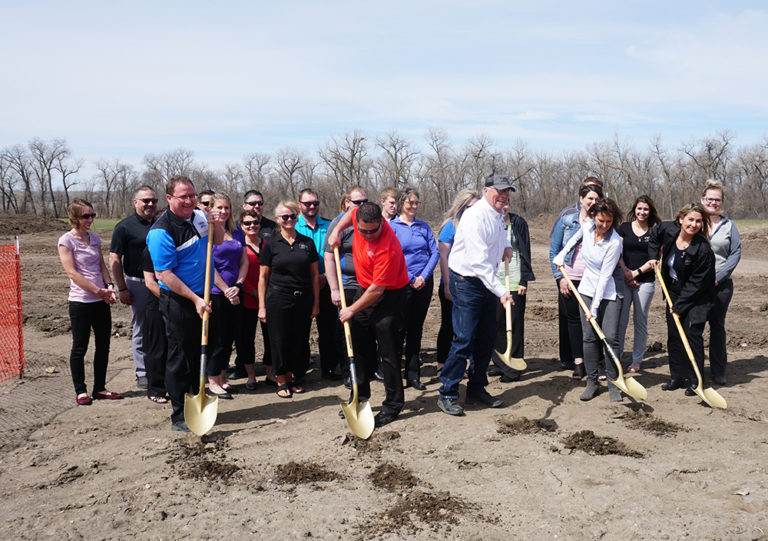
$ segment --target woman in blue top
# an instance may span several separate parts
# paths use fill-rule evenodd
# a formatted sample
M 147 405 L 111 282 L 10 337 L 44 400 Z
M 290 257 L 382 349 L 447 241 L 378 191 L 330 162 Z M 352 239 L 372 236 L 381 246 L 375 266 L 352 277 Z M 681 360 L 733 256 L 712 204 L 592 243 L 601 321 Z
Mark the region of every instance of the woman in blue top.
M 406 188 L 401 194 L 399 200 L 399 215 L 389 223 L 399 240 L 402 247 L 411 286 L 406 289 L 405 316 L 405 378 L 406 386 L 411 386 L 418 390 L 426 390 L 425 385 L 420 382 L 420 354 L 423 326 L 428 310 L 434 288 L 433 273 L 439 259 L 439 255 L 434 235 L 428 224 L 415 218 L 419 208 L 419 194 L 414 188 Z
M 438 292 L 441 308 L 441 323 L 438 334 L 436 347 L 437 351 L 437 364 L 438 378 L 447 357 L 454 337 L 452 321 L 452 299 L 449 289 L 449 277 L 448 258 L 453 244 L 457 226 L 465 210 L 471 207 L 478 199 L 478 193 L 471 189 L 463 189 L 456 196 L 451 207 L 446 213 L 445 218 L 439 232 L 438 241 L 439 261 L 441 276 Z
M 249 263 L 243 244 L 232 236 L 235 226 L 231 210 L 231 201 L 228 195 L 221 193 L 215 193 L 211 201 L 211 208 L 219 211 L 219 215 L 225 223 L 225 230 L 223 243 L 213 246 L 212 256 L 215 269 L 214 282 L 211 289 L 211 306 L 212 310 L 209 335 L 211 339 L 212 353 L 207 366 L 207 372 L 209 383 L 209 390 L 221 398 L 231 399 L 231 387 L 226 383 L 227 369 L 232 351 L 232 345 L 237 335 L 241 319 L 240 297 L 244 281 L 248 273 Z
M 558 286 L 558 300 L 560 309 L 567 314 L 568 330 L 568 337 L 574 364 L 573 379 L 580 380 L 587 374 L 583 362 L 583 349 L 581 311 L 577 301 L 570 291 L 567 282 L 563 277 L 562 273 L 553 262 L 556 255 L 561 251 L 572 236 L 579 231 L 582 225 L 590 220 L 588 212 L 594 203 L 604 196 L 600 186 L 590 184 L 579 188 L 579 210 L 574 213 L 563 215 L 558 221 L 553 229 L 549 253 L 549 257 L 553 274 Z M 581 246 L 577 244 L 573 251 L 569 251 L 565 257 L 564 265 L 574 285 L 578 288 L 584 269 Z
M 614 201 L 606 199 L 595 202 L 589 209 L 589 220 L 572 236 L 558 255 L 553 258 L 553 263 L 558 269 L 564 266 L 567 255 L 581 242 L 584 268 L 578 291 L 589 308 L 589 314 L 582 313 L 582 330 L 584 361 L 587 372 L 587 386 L 580 398 L 585 401 L 594 398 L 600 391 L 601 387 L 598 381 L 598 365 L 602 345 L 590 323 L 591 318 L 595 318 L 600 325 L 609 345 L 615 351 L 618 346 L 618 331 L 622 300 L 621 296 L 617 291 L 616 280 L 622 280 L 621 272 L 618 267 L 622 245 L 621 238 L 615 230 L 621 221 L 620 210 Z M 620 389 L 609 382 L 610 402 L 617 402 L 622 400 Z M 614 363 L 607 363 L 607 373 L 614 381 L 618 375 L 618 370 Z

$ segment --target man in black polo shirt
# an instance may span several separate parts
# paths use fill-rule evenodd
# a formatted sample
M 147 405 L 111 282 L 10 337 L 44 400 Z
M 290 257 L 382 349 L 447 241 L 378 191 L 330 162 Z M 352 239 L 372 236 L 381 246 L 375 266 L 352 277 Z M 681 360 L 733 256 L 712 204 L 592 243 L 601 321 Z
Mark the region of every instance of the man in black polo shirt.
M 143 184 L 135 193 L 133 199 L 134 213 L 121 221 L 115 226 L 111 240 L 109 257 L 111 272 L 118 289 L 120 302 L 131 307 L 132 317 L 132 347 L 137 385 L 141 389 L 147 389 L 148 385 L 142 329 L 144 321 L 144 313 L 151 294 L 144 284 L 141 263 L 141 256 L 146 244 L 146 236 L 154 220 L 157 209 L 157 198 L 153 188 Z

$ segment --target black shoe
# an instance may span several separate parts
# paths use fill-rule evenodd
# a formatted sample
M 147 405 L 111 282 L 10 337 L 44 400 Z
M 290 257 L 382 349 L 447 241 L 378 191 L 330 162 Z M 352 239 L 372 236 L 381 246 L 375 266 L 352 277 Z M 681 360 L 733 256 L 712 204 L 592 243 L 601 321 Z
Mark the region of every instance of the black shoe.
M 491 364 L 487 370 L 487 374 L 489 377 L 502 376 L 504 375 L 504 372 L 499 368 L 493 364 Z
M 574 364 L 572 379 L 580 381 L 586 376 L 586 372 L 585 365 L 583 362 L 579 364 Z
M 223 393 L 216 393 L 210 390 L 211 389 L 206 389 L 206 394 L 209 396 L 216 396 L 221 399 L 225 399 L 229 400 L 234 398 L 233 397 L 231 393 L 226 391 Z
M 406 380 L 405 383 L 405 387 L 411 387 L 417 390 L 422 391 L 426 390 L 426 385 L 418 380 L 419 379 L 412 379 L 410 380 Z
M 573 370 L 575 365 L 573 361 L 561 361 L 560 365 L 562 370 Z
M 473 403 L 483 405 L 492 408 L 497 408 L 503 406 L 503 401 L 500 399 L 489 394 L 484 388 L 480 390 L 471 393 L 467 392 L 466 399 L 467 403 Z
M 438 398 L 437 403 L 440 409 L 445 413 L 449 415 L 456 416 L 463 415 L 464 411 L 463 407 L 458 403 L 458 400 L 441 396 Z
M 228 379 L 240 379 L 247 378 L 248 375 L 244 368 L 235 366 L 229 366 L 228 369 Z
M 514 382 L 521 380 L 521 372 L 517 370 L 511 369 L 509 375 L 505 374 L 501 376 L 499 381 L 503 383 Z
M 343 378 L 344 377 L 339 374 L 338 374 L 332 370 L 324 372 L 323 372 L 321 377 L 325 380 L 336 381 L 342 380 Z
M 717 376 L 712 376 L 712 379 L 714 383 L 721 386 L 725 386 L 727 384 L 727 380 L 725 376 L 715 377 Z
M 148 389 L 148 380 L 147 376 L 137 376 L 136 380 L 136 384 L 138 389 L 144 389 L 144 390 Z
M 685 389 L 685 395 L 688 396 L 696 396 L 697 394 L 695 390 L 697 388 L 697 384 L 695 383 Z
M 257 380 L 252 382 L 246 382 L 245 387 L 248 391 L 254 391 L 258 388 L 258 384 Z
M 191 432 L 189 428 L 184 420 L 179 420 L 181 421 L 172 421 L 171 426 L 171 430 L 174 431 L 187 432 Z
M 374 374 L 374 379 L 377 381 L 384 381 L 384 376 L 382 371 L 380 370 L 376 370 Z
M 344 387 L 350 390 L 352 389 L 352 381 L 351 376 L 345 376 L 343 380 Z
M 666 383 L 661 386 L 662 391 L 671 391 L 679 389 L 685 387 L 685 380 L 676 378 L 672 378 Z
M 374 427 L 378 428 L 382 427 L 396 420 L 398 415 L 382 411 L 375 415 L 374 420 Z

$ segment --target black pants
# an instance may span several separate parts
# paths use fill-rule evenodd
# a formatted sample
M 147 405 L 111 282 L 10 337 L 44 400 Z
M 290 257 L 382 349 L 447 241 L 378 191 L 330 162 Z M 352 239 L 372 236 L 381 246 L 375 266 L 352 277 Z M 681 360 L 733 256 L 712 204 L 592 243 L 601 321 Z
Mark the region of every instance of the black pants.
M 234 342 L 241 324 L 241 305 L 233 305 L 224 294 L 216 294 L 211 297 L 212 312 L 210 317 L 209 342 L 211 354 L 207 362 L 206 371 L 207 376 L 217 376 L 228 367 Z
M 200 365 L 202 321 L 196 310 L 193 302 L 163 289 L 160 298 L 160 310 L 165 324 L 168 350 L 166 365 L 165 384 L 172 403 L 172 411 L 171 418 L 173 422 L 184 421 L 184 394 L 188 392 L 197 394 L 198 390 Z
M 559 341 L 559 355 L 561 363 L 565 363 L 569 364 L 573 362 L 574 356 L 571 350 L 571 342 L 569 337 L 568 316 L 566 304 L 566 300 L 560 292 L 558 282 L 556 279 L 556 285 L 558 292 L 558 319 Z
M 313 299 L 312 292 L 306 290 L 296 297 L 293 292 L 270 286 L 267 290 L 265 305 L 267 316 L 267 322 L 271 345 L 273 372 L 275 376 L 293 373 L 295 379 L 300 380 L 306 373 L 309 360 L 307 356 Z
M 94 381 L 92 392 L 97 393 L 105 390 L 105 384 L 109 353 L 111 325 L 111 313 L 109 305 L 103 301 L 88 303 L 73 301 L 69 301 L 69 313 L 73 340 L 70 355 L 70 369 L 76 394 L 86 393 L 84 358 L 88 348 L 91 328 L 93 329 L 95 346 L 93 365 L 94 369 Z
M 424 323 L 430 304 L 434 287 L 434 280 L 431 275 L 426 281 L 424 287 L 418 290 L 409 286 L 405 287 L 405 317 L 403 329 L 405 337 L 404 361 L 405 371 L 404 377 L 408 380 L 418 380 L 420 376 L 420 354 Z
M 452 321 L 452 314 L 453 302 L 445 297 L 444 288 L 442 281 L 438 288 L 438 297 L 440 301 L 441 317 L 441 323 L 438 333 L 436 346 L 437 352 L 437 364 L 444 364 L 449 352 L 454 337 Z
M 159 299 L 151 295 L 146 307 L 142 328 L 145 353 L 145 364 L 147 372 L 148 382 L 147 397 L 162 397 L 166 396 L 165 377 L 167 350 L 167 340 L 164 321 L 159 308 Z
M 560 348 L 561 360 L 563 359 L 562 354 L 569 351 L 570 355 L 565 362 L 571 363 L 576 358 L 583 358 L 582 324 L 581 319 L 581 308 L 572 290 L 568 299 L 561 294 L 558 287 L 558 305 L 561 312 L 565 317 L 565 327 L 560 326 Z M 578 288 L 581 280 L 572 280 L 574 287 Z
M 338 308 L 332 303 L 330 288 L 327 284 L 320 289 L 319 312 L 316 321 L 321 369 L 323 373 L 333 372 L 340 361 L 342 356 L 338 341 L 337 326 L 339 322 L 338 317 Z M 306 358 L 309 359 L 310 355 L 309 348 L 309 343 L 307 342 Z
M 511 291 L 512 297 L 514 303 L 511 307 L 512 339 L 512 343 L 511 356 L 517 358 L 524 358 L 524 318 L 527 295 L 520 295 L 515 291 Z M 507 344 L 506 325 L 506 313 L 505 306 L 497 302 L 496 313 L 496 324 L 495 351 L 505 352 Z M 506 375 L 515 375 L 519 373 L 502 362 L 496 355 L 492 355 L 492 362 Z
M 666 318 L 668 333 L 668 340 L 667 344 L 670 375 L 671 379 L 687 379 L 692 382 L 696 383 L 696 377 L 673 317 L 667 307 L 666 312 Z M 706 322 L 705 318 L 692 316 L 698 311 L 692 308 L 684 317 L 680 317 L 680 321 L 684 330 L 694 357 L 700 372 L 703 372 L 704 360 L 704 350 L 703 333 Z M 670 288 L 670 296 L 674 304 L 680 292 Z
M 733 295 L 733 283 L 730 278 L 718 284 L 715 293 L 715 301 L 713 306 L 709 313 L 708 320 L 710 327 L 710 343 L 709 348 L 710 370 L 712 376 L 718 378 L 725 378 L 727 359 L 725 321 L 729 305 Z
M 261 327 L 263 346 L 262 364 L 272 366 L 271 352 L 267 324 L 261 323 L 258 318 L 258 308 L 251 309 L 243 306 L 237 327 L 235 341 L 236 353 L 235 366 L 244 371 L 245 364 L 255 364 L 255 338 L 257 326 Z
M 395 415 L 401 411 L 404 405 L 404 395 L 403 384 L 400 374 L 400 335 L 403 322 L 403 312 L 405 297 L 405 288 L 385 291 L 376 303 L 356 314 L 351 320 L 353 349 L 355 354 L 359 396 L 363 398 L 370 398 L 369 374 L 371 367 L 375 367 L 377 360 L 376 349 L 371 340 L 370 332 L 356 332 L 360 327 L 374 331 L 378 345 L 378 351 L 382 359 L 382 369 L 384 377 L 385 398 L 382 404 L 382 412 Z M 351 303 L 361 296 L 364 291 L 361 287 L 352 295 Z M 356 362 L 361 354 L 360 363 Z

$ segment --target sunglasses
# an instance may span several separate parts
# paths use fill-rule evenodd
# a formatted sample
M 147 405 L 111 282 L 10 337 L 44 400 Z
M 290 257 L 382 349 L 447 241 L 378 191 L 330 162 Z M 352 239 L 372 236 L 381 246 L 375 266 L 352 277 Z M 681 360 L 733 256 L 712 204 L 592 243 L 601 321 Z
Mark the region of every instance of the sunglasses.
M 87 214 L 82 214 L 81 218 L 84 219 L 95 219 L 96 215 L 96 213 L 85 213 Z
M 244 203 L 250 206 L 263 206 L 263 201 L 248 201 Z
M 250 221 L 243 221 L 242 224 L 243 227 L 253 227 L 261 225 L 259 221 L 252 220 Z
M 138 200 L 145 204 L 156 204 L 158 201 L 158 199 L 156 198 L 142 198 Z
M 358 226 L 358 232 L 365 235 L 371 235 L 376 233 L 381 227 L 381 223 L 379 223 L 379 224 L 376 228 L 372 229 L 363 229 Z
M 199 203 L 204 206 L 207 207 L 209 207 L 211 203 L 211 201 L 209 200 L 207 201 L 200 201 Z
M 319 207 L 319 201 L 311 201 L 307 202 L 301 201 L 300 204 L 301 204 L 308 207 Z
M 359 206 L 363 204 L 368 202 L 368 199 L 362 199 L 360 200 L 349 200 L 350 202 L 351 203 L 357 206 Z
M 294 214 L 289 214 L 277 216 L 279 218 L 283 220 L 284 221 L 292 220 L 296 220 L 297 218 L 297 214 L 293 213 Z

